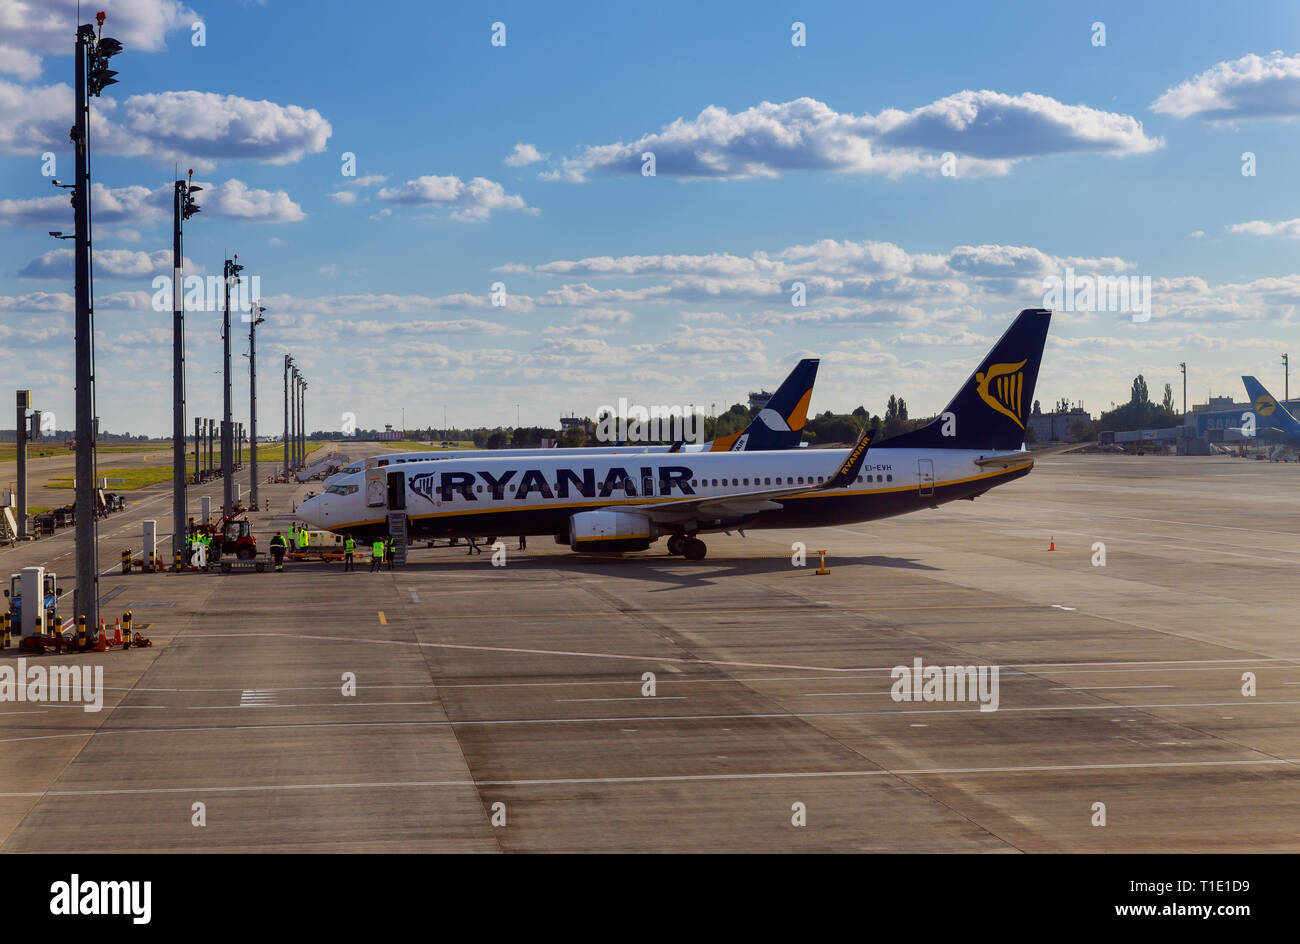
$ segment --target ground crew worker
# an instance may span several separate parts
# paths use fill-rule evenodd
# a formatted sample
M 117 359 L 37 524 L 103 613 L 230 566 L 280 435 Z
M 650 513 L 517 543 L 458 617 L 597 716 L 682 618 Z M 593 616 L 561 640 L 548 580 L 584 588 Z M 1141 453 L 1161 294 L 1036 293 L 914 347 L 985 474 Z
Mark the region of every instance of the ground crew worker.
M 381 569 L 384 552 L 384 542 L 380 539 L 376 538 L 372 543 L 371 573 L 375 572 Z
M 395 544 L 394 539 L 390 536 L 384 540 L 384 559 L 390 571 L 393 570 L 393 566 L 395 553 Z
M 355 571 L 354 561 L 355 545 L 354 539 L 349 535 L 344 541 L 345 561 L 345 571 Z
M 519 535 L 519 545 L 517 549 L 522 550 L 526 549 L 526 535 Z
M 283 571 L 283 562 L 287 547 L 285 539 L 278 530 L 270 542 L 270 551 L 273 558 L 275 571 Z
M 306 528 L 301 528 L 298 532 L 298 548 L 299 552 L 304 554 L 307 552 L 309 540 L 308 532 Z

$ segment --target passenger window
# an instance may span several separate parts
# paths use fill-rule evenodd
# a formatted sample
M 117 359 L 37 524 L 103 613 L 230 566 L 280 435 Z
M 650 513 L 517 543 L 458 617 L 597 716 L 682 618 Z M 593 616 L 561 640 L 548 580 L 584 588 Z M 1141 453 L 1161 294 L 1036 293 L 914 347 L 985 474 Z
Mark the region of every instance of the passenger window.
M 822 476 L 818 476 L 817 479 L 818 484 L 819 484 L 823 483 L 824 479 L 824 477 Z
M 746 487 L 747 486 L 749 485 L 749 481 L 748 477 L 743 479 L 743 483 Z
M 480 493 L 482 493 L 483 489 L 483 487 L 481 484 L 476 487 L 476 491 Z
M 893 478 L 892 474 L 888 474 L 890 475 L 887 475 L 887 481 L 892 482 Z
M 770 485 L 772 484 L 771 479 L 770 477 L 765 477 L 764 482 L 765 485 Z

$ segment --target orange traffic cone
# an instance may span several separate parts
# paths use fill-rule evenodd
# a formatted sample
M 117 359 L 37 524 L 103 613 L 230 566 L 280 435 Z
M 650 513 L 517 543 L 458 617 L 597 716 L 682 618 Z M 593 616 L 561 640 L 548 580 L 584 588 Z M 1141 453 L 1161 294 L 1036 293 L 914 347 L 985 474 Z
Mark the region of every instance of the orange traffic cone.
M 1050 543 L 1049 550 L 1050 551 L 1055 551 L 1054 536 L 1053 536 Z
M 112 644 L 116 646 L 122 646 L 121 622 L 120 617 L 115 620 L 115 631 L 113 637 Z
M 104 621 L 102 617 L 99 621 L 99 629 L 93 651 L 100 652 L 106 652 L 108 647 L 107 640 L 107 636 Z

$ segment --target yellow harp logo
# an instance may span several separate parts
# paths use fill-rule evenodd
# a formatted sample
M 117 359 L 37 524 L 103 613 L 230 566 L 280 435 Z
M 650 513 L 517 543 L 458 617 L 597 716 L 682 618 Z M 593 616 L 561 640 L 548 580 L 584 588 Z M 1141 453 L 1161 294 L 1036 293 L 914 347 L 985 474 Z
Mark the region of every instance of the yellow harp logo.
M 987 373 L 977 372 L 975 376 L 978 394 L 983 401 L 996 411 L 1014 420 L 1020 428 L 1024 429 L 1022 404 L 1023 384 L 1023 368 L 1027 360 L 1014 364 L 999 364 L 991 365 Z
M 1253 405 L 1256 413 L 1262 416 L 1271 416 L 1275 411 L 1277 407 L 1277 403 L 1272 397 L 1267 394 L 1261 394 L 1255 401 Z

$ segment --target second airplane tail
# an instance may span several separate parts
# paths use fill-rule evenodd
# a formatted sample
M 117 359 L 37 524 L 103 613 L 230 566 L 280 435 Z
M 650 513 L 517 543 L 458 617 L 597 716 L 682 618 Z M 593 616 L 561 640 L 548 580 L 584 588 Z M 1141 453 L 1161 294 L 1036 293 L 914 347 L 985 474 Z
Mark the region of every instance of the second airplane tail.
M 1300 432 L 1300 422 L 1287 409 L 1283 404 L 1271 395 L 1254 376 L 1243 376 L 1242 379 L 1253 409 L 1258 419 L 1258 425 L 1282 430 L 1286 432 Z
M 710 452 L 795 449 L 799 446 L 807 419 L 808 409 L 819 366 L 819 359 L 807 358 L 800 361 L 762 409 L 742 432 L 715 439 L 708 448 Z
M 981 450 L 1018 450 L 1023 446 L 1026 421 L 1031 411 L 1033 396 L 1052 312 L 1044 309 L 1027 309 L 1022 311 L 940 415 L 924 427 L 878 443 L 873 449 L 914 448 Z

